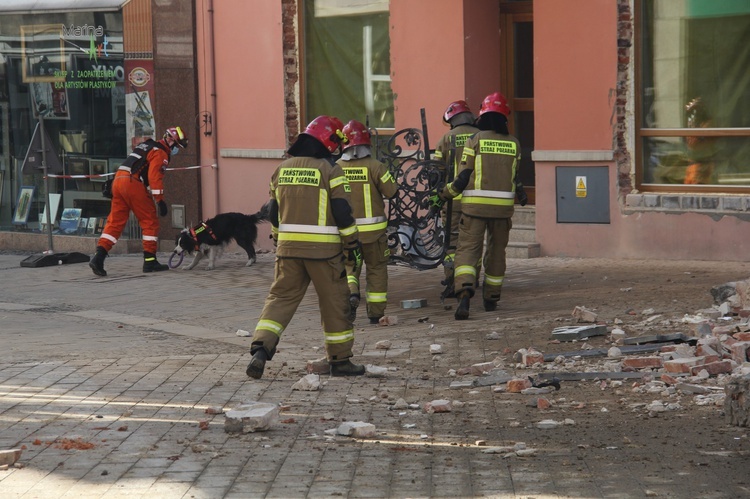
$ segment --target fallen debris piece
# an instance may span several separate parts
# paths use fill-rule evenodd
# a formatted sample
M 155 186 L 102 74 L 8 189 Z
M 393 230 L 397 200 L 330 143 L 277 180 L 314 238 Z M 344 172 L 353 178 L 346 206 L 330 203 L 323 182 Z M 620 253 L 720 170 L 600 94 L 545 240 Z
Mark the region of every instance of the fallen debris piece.
M 316 360 L 307 361 L 307 365 L 306 369 L 309 374 L 326 374 L 330 373 L 330 365 L 326 356 Z
M 622 345 L 641 345 L 655 343 L 673 343 L 677 344 L 684 343 L 695 345 L 699 338 L 689 337 L 683 333 L 673 333 L 675 334 L 652 335 L 626 338 L 622 340 Z
M 725 419 L 727 423 L 737 426 L 746 427 L 750 426 L 750 375 L 731 378 L 724 388 L 726 396 L 724 402 Z
M 229 410 L 225 414 L 225 432 L 230 433 L 246 433 L 269 430 L 278 419 L 279 415 L 279 409 L 277 405 L 268 403 L 256 402 L 252 402 L 239 405 L 234 409 Z
M 551 338 L 561 341 L 570 341 L 579 340 L 595 336 L 599 336 L 606 335 L 607 331 L 607 327 L 604 325 L 591 325 L 587 326 L 564 326 L 553 329 L 551 336 Z
M 367 377 L 382 377 L 387 376 L 388 368 L 374 365 L 370 364 L 365 364 L 366 373 L 365 373 Z
M 565 358 L 575 357 L 579 356 L 584 357 L 607 356 L 609 348 L 600 348 L 596 349 L 592 348 L 593 349 L 550 354 L 544 354 L 544 362 L 549 362 L 554 361 L 556 357 L 561 356 Z M 662 347 L 662 344 L 649 344 L 645 345 L 624 346 L 620 348 L 622 355 L 651 352 L 659 351 Z
M 430 350 L 430 354 L 435 355 L 444 353 L 442 351 L 442 346 L 439 344 L 431 344 L 429 348 Z
M 308 374 L 302 378 L 292 385 L 292 390 L 305 391 L 316 391 L 320 389 L 320 376 L 317 374 Z
M 239 328 L 236 332 L 236 335 L 240 337 L 248 337 L 253 336 L 251 335 L 253 334 L 248 331 L 240 329 Z
M 548 372 L 544 373 L 540 373 L 538 377 L 541 379 L 557 379 L 560 381 L 577 381 L 599 379 L 639 379 L 651 375 L 651 373 L 643 372 Z
M 422 308 L 427 306 L 427 299 L 411 299 L 407 300 L 401 300 L 401 308 L 406 309 L 413 309 Z
M 598 317 L 596 313 L 584 307 L 580 306 L 576 306 L 571 314 L 577 319 L 578 322 L 582 322 L 595 323 Z
M 376 341 L 375 348 L 377 349 L 384 350 L 388 350 L 391 348 L 392 344 L 390 340 L 381 340 L 377 342 Z
M 445 399 L 437 399 L 439 400 L 434 400 L 425 404 L 424 411 L 428 413 L 439 413 L 450 412 L 452 411 L 451 402 Z
M 356 438 L 371 438 L 376 436 L 376 428 L 373 424 L 364 422 L 344 422 L 335 430 L 338 435 L 348 436 Z
M 13 466 L 20 458 L 22 453 L 22 449 L 17 448 L 13 449 L 0 451 L 0 466 Z
M 501 370 L 492 370 L 487 376 L 483 376 L 476 379 L 472 381 L 473 387 L 485 386 L 489 386 L 506 383 L 512 379 L 513 379 L 513 376 Z
M 383 326 L 387 326 L 394 325 L 398 324 L 398 317 L 396 316 L 384 316 L 379 319 L 379 325 Z

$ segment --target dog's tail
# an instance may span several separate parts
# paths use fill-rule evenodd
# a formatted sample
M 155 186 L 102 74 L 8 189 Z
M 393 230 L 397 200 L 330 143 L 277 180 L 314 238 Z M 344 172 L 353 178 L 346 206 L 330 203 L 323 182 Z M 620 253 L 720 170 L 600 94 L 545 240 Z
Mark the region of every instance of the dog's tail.
M 251 216 L 255 219 L 256 223 L 265 222 L 270 221 L 270 199 L 262 206 L 258 212 Z

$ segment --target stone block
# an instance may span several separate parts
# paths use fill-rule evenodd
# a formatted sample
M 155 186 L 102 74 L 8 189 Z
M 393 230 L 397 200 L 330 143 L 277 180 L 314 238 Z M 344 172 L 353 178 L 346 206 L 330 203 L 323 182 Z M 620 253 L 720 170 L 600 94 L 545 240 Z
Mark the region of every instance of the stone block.
M 589 325 L 587 326 L 564 326 L 553 329 L 551 337 L 554 339 L 561 341 L 568 341 L 579 340 L 590 337 L 606 335 L 607 331 L 607 327 L 604 325 Z
M 301 391 L 316 391 L 320 389 L 320 378 L 319 374 L 308 374 L 302 378 L 292 385 L 291 389 Z
M 512 379 L 507 382 L 507 392 L 514 393 L 519 393 L 525 389 L 531 387 L 532 385 L 531 381 L 526 378 L 520 379 Z
M 326 357 L 319 358 L 321 359 L 307 361 L 306 371 L 310 374 L 326 374 L 330 373 L 330 365 Z
M 732 378 L 725 386 L 725 393 L 724 408 L 726 423 L 734 425 L 744 427 L 750 426 L 750 374 L 745 376 Z
M 571 314 L 580 322 L 586 322 L 593 323 L 597 321 L 598 315 L 594 312 L 590 310 L 580 306 L 576 306 Z
M 252 402 L 239 405 L 234 409 L 229 410 L 225 414 L 225 432 L 230 433 L 246 433 L 269 430 L 277 421 L 279 416 L 279 409 L 277 405 L 268 403 L 256 402 Z
M 748 354 L 750 350 L 750 341 L 739 341 L 731 344 L 731 355 L 733 360 L 739 364 L 749 361 Z
M 376 436 L 376 428 L 373 424 L 364 422 L 344 422 L 337 428 L 336 433 L 339 435 L 350 436 L 356 438 L 372 438 Z
M 532 348 L 524 352 L 522 356 L 522 363 L 527 366 L 530 366 L 539 363 L 544 363 L 544 354 Z
M 13 466 L 20 458 L 22 453 L 22 449 L 16 448 L 17 449 L 4 450 L 0 451 L 0 466 Z

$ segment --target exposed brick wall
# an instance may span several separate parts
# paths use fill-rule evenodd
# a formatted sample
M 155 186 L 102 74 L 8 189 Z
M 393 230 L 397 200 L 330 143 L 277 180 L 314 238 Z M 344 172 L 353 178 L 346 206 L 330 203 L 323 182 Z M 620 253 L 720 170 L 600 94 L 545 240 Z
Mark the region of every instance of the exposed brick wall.
M 634 189 L 634 173 L 633 162 L 628 144 L 628 121 L 630 117 L 628 113 L 628 97 L 633 83 L 630 78 L 631 71 L 633 36 L 633 21 L 631 0 L 618 0 L 618 57 L 617 88 L 615 98 L 615 116 L 614 157 L 617 167 L 618 176 L 619 198 L 624 201 L 625 197 Z
M 301 47 L 299 23 L 300 19 L 299 11 L 302 0 L 282 0 L 283 47 L 284 69 L 285 76 L 284 80 L 285 104 L 285 121 L 287 141 L 287 147 L 295 140 L 300 131 L 300 90 L 299 86 L 300 74 L 300 67 L 299 56 Z

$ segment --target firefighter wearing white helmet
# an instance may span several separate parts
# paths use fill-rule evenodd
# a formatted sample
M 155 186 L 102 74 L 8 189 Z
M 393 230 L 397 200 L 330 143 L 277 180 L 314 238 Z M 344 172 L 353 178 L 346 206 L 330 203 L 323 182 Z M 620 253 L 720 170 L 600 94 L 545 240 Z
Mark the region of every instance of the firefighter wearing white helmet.
M 387 303 L 388 272 L 387 267 L 390 254 L 387 242 L 386 230 L 387 224 L 384 198 L 392 199 L 397 193 L 397 185 L 386 165 L 372 156 L 371 147 L 371 134 L 365 125 L 352 119 L 342 129 L 348 141 L 344 147 L 342 156 L 337 163 L 342 167 L 351 188 L 352 210 L 357 223 L 366 273 L 367 286 L 365 295 L 368 318 L 371 324 L 377 324 L 380 318 L 384 316 Z M 359 281 L 362 268 L 347 262 L 347 276 L 350 294 L 350 317 L 353 321 L 361 298 Z
M 510 109 L 504 96 L 499 91 L 485 97 L 480 110 L 477 125 L 480 131 L 469 139 L 464 146 L 459 173 L 455 180 L 430 197 L 431 202 L 438 205 L 444 200 L 462 194 L 462 215 L 459 225 L 459 239 L 456 254 L 454 276 L 456 297 L 459 301 L 455 314 L 457 321 L 469 318 L 470 299 L 474 296 L 477 278 L 476 262 L 482 255 L 486 233 L 487 246 L 482 260 L 484 269 L 483 302 L 485 311 L 495 311 L 500 297 L 506 269 L 506 250 L 512 225 L 511 218 L 514 212 L 517 169 L 520 163 L 520 144 L 517 138 L 509 134 L 507 125 Z
M 272 224 L 272 236 L 277 247 L 274 279 L 251 341 L 252 358 L 246 370 L 248 376 L 255 379 L 261 378 L 267 361 L 273 358 L 282 334 L 294 315 L 311 281 L 317 292 L 325 341 L 326 352 L 333 376 L 347 376 L 364 375 L 365 367 L 351 362 L 354 334 L 352 322 L 349 318 L 349 291 L 346 278 L 345 257 L 356 263 L 362 259 L 357 226 L 352 214 L 349 184 L 341 167 L 333 163 L 333 156 L 339 149 L 344 138 L 341 121 L 334 117 L 320 115 L 308 125 L 288 151 L 291 158 L 282 162 L 272 176 L 270 186 L 270 220 Z

